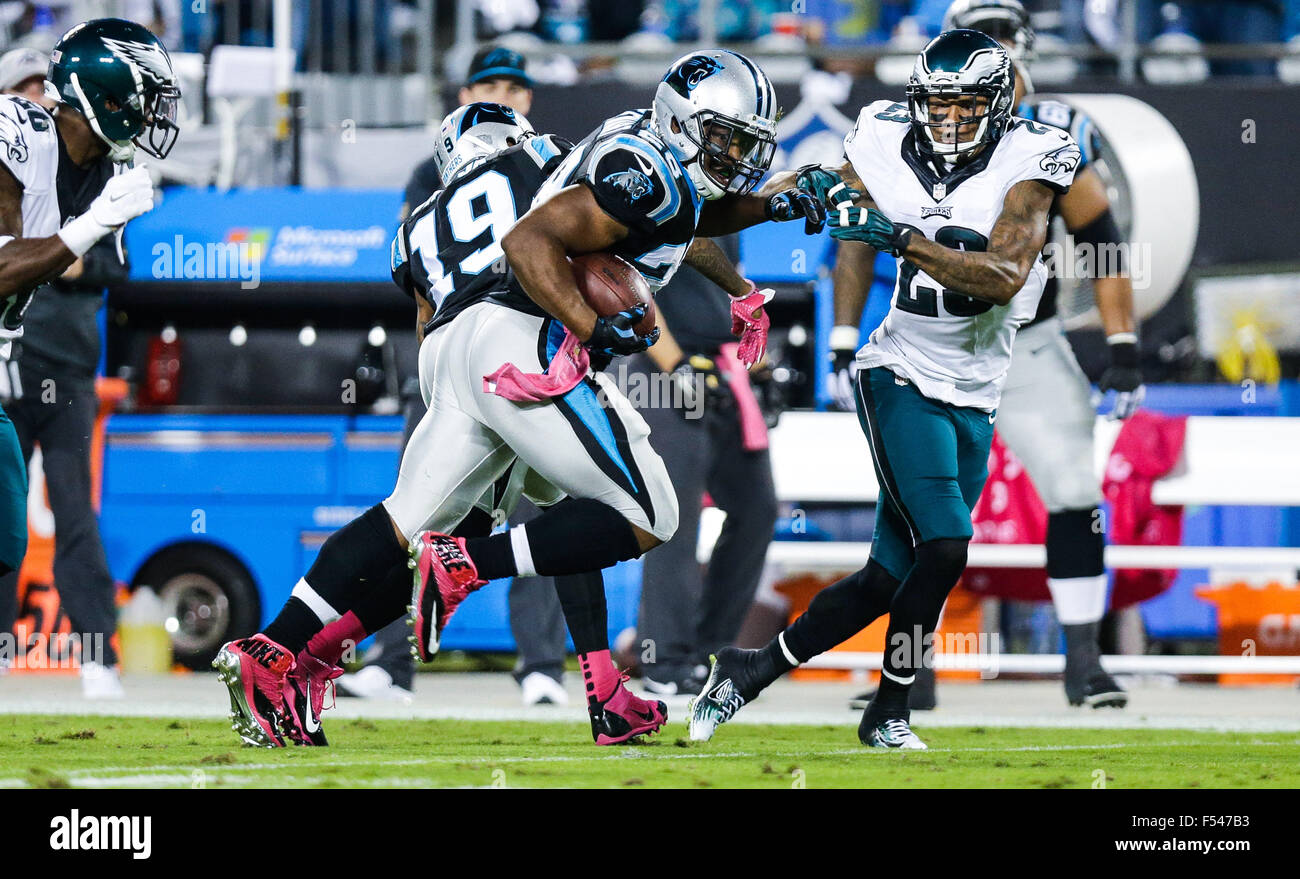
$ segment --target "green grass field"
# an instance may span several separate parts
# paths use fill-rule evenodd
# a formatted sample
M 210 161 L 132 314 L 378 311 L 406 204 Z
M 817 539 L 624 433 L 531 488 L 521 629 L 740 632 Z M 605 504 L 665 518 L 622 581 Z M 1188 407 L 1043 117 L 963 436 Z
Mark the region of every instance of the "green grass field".
M 1300 735 L 1293 733 L 1243 734 L 1158 730 L 955 728 L 916 728 L 932 747 L 927 753 L 878 752 L 858 747 L 851 719 L 842 726 L 733 725 L 723 728 L 711 743 L 688 743 L 680 722 L 645 744 L 613 748 L 595 748 L 584 723 L 340 720 L 327 726 L 333 748 L 268 750 L 241 747 L 224 721 L 127 717 L 0 715 L 0 787 L 701 787 L 968 787 L 1088 788 L 1104 784 L 1108 787 L 1295 787 L 1300 785 Z

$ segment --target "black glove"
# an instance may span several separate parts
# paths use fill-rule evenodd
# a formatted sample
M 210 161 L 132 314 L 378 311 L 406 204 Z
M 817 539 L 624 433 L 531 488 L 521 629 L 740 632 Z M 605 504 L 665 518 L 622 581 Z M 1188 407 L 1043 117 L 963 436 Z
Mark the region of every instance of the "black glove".
M 788 407 L 788 396 L 786 390 L 786 383 L 777 379 L 771 366 L 766 364 L 750 373 L 750 380 L 768 429 L 776 428 L 783 413 Z
M 1143 401 L 1145 393 L 1139 361 L 1138 347 L 1131 334 L 1122 334 L 1122 339 L 1109 342 L 1111 364 L 1103 374 L 1099 382 L 1099 390 L 1104 394 L 1112 389 L 1117 393 L 1111 416 L 1112 419 L 1125 420 L 1135 413 Z
M 719 373 L 713 360 L 703 354 L 694 354 L 682 360 L 669 374 L 675 388 L 672 402 L 675 408 L 680 400 L 680 411 L 687 420 L 699 419 L 706 408 L 715 406 L 730 395 L 724 377 Z
M 660 331 L 657 326 L 647 335 L 643 337 L 638 335 L 633 327 L 645 317 L 645 305 L 638 305 L 619 312 L 611 317 L 598 317 L 591 335 L 583 344 L 594 354 L 609 357 L 638 353 L 646 350 L 658 340 Z
M 805 222 L 805 234 L 811 235 L 820 233 L 825 226 L 827 217 L 826 208 L 813 191 L 801 187 L 783 191 L 772 195 L 766 203 L 765 215 L 768 220 L 782 222 L 803 218 Z

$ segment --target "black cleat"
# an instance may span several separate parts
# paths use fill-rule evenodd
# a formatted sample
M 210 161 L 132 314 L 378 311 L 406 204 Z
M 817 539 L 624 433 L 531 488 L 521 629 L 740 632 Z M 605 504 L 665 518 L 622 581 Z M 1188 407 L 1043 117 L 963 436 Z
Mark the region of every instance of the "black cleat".
M 1128 694 L 1109 673 L 1105 672 L 1099 664 L 1085 677 L 1071 675 L 1071 670 L 1067 668 L 1065 683 L 1067 699 L 1072 706 L 1079 706 L 1125 708 L 1128 701 Z

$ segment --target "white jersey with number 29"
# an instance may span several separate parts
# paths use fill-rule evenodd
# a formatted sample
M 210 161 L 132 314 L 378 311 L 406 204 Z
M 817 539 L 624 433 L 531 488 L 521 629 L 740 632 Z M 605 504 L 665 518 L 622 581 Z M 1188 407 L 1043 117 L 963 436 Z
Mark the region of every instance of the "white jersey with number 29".
M 1038 180 L 1059 193 L 1069 189 L 1081 155 L 1069 133 L 1016 117 L 992 148 L 941 176 L 916 148 L 906 106 L 882 100 L 865 107 L 845 142 L 845 154 L 878 209 L 894 223 L 910 225 L 941 246 L 970 251 L 984 251 L 1011 186 L 1026 180 Z M 992 412 L 997 408 L 1016 329 L 1033 318 L 1048 272 L 1039 256 L 1023 288 L 1003 307 L 949 290 L 905 259 L 900 259 L 894 295 L 889 313 L 856 357 L 862 367 L 883 366 L 913 383 L 924 396 L 949 404 Z

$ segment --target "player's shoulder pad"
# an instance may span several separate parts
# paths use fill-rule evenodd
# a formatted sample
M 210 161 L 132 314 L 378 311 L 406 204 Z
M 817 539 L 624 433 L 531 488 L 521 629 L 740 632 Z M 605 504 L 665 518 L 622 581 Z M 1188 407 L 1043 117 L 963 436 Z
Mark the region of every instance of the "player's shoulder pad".
M 687 183 L 679 163 L 664 147 L 636 133 L 620 132 L 599 139 L 593 146 L 582 179 L 592 190 L 600 207 L 631 228 L 656 226 L 669 221 L 686 205 L 693 211 L 696 198 L 694 188 Z
M 1067 131 L 1071 134 L 1081 151 L 1083 161 L 1080 167 L 1084 167 L 1098 156 L 1100 149 L 1100 137 L 1096 126 L 1085 112 L 1063 102 L 1051 99 L 1044 99 L 1031 106 L 1024 107 L 1026 118 Z
M 1015 182 L 1032 179 L 1041 181 L 1060 194 L 1067 191 L 1082 163 L 1082 154 L 1073 137 L 1066 131 L 1023 118 L 1015 118 L 999 149 Z
M 409 292 L 409 262 L 408 245 L 406 241 L 406 227 L 404 223 L 394 237 L 390 246 L 390 269 L 393 279 L 400 287 Z
M 896 132 L 900 138 L 910 130 L 910 116 L 906 105 L 899 102 L 888 100 L 878 100 L 863 107 L 860 111 L 853 129 L 845 136 L 845 153 L 856 145 L 861 148 L 876 144 L 882 138 Z
M 53 120 L 42 107 L 22 97 L 4 94 L 0 99 L 0 159 L 25 186 L 28 182 L 26 172 L 34 151 L 54 143 L 47 133 L 53 131 Z

